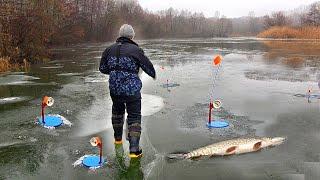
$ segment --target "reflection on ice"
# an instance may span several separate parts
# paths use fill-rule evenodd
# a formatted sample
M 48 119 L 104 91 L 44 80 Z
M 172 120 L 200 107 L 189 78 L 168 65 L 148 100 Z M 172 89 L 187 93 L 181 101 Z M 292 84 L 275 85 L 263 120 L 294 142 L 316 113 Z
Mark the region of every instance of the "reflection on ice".
M 86 136 L 94 134 L 105 130 L 109 128 L 112 128 L 111 121 L 111 107 L 112 103 L 110 98 L 105 97 L 101 99 L 97 99 L 94 104 L 90 106 L 87 110 L 79 115 L 77 119 L 80 119 L 78 131 L 76 134 L 78 136 Z M 142 116 L 149 116 L 154 114 L 158 112 L 163 108 L 164 104 L 163 100 L 161 97 L 153 95 L 146 94 L 142 94 Z
M 46 67 L 41 67 L 39 68 L 46 69 L 59 69 L 65 67 L 63 66 L 44 66 Z
M 87 55 L 98 54 L 102 54 L 103 51 L 102 50 L 100 51 L 91 51 L 86 53 Z
M 103 74 L 99 72 L 95 73 L 95 74 L 84 77 L 84 79 L 85 83 L 99 83 L 108 82 L 109 77 L 108 76 Z
M 74 168 L 75 167 L 79 166 L 83 166 L 83 161 L 86 157 L 93 156 L 97 156 L 93 154 L 89 154 L 91 155 L 85 155 L 81 157 L 73 163 Z M 104 160 L 102 164 L 102 166 L 92 167 L 88 168 L 91 170 L 94 170 L 100 168 L 105 164 L 108 162 L 105 160 Z
M 29 100 L 32 98 L 29 97 L 9 97 L 5 98 L 0 98 L 0 105 L 5 104 L 15 103 Z
M 5 148 L 11 146 L 19 145 L 29 143 L 33 143 L 38 141 L 39 140 L 33 137 L 30 137 L 22 135 L 18 135 L 20 136 L 13 138 L 15 139 L 9 139 L 3 140 L 6 142 L 1 142 L 0 144 L 0 148 Z
M 271 69 L 267 70 L 252 70 L 245 72 L 245 76 L 250 79 L 259 80 L 273 80 L 295 82 L 299 82 L 312 81 L 312 79 L 309 72 L 290 71 L 274 71 Z
M 33 80 L 38 80 L 41 78 L 26 75 L 14 74 L 10 74 L 12 75 L 7 75 L 1 76 L 0 81 L 0 85 L 17 85 L 32 84 L 34 83 Z
M 78 76 L 83 74 L 81 73 L 59 73 L 61 74 L 57 74 L 57 76 Z
M 153 95 L 146 94 L 142 94 L 142 112 L 141 110 L 142 116 L 149 116 L 154 114 L 158 112 L 163 108 L 164 104 L 163 99 L 161 97 Z

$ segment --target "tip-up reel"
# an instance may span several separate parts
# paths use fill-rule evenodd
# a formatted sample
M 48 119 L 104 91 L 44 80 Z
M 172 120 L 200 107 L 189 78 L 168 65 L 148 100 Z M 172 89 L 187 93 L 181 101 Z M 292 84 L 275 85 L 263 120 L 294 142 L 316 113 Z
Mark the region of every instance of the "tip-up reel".
M 221 108 L 222 104 L 222 102 L 220 100 L 216 100 L 212 102 L 212 104 L 213 108 L 217 109 Z
M 101 139 L 98 137 L 94 137 L 90 139 L 90 144 L 94 147 L 103 145 L 102 144 Z
M 207 127 L 212 128 L 223 128 L 229 126 L 229 123 L 226 121 L 216 120 L 212 121 L 212 108 L 217 109 L 221 108 L 222 104 L 223 103 L 219 100 L 214 100 L 216 101 L 211 101 L 209 105 L 209 115 L 208 120 Z
M 45 106 L 49 106 L 49 107 L 53 105 L 54 103 L 54 99 L 52 97 L 44 96 L 42 101 L 42 105 Z

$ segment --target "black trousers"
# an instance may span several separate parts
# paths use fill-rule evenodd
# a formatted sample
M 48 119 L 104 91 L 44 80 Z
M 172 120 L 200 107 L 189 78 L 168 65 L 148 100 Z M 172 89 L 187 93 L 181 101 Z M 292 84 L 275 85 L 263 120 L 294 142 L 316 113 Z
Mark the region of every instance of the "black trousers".
M 114 137 L 117 141 L 122 139 L 123 130 L 124 118 L 125 110 L 127 111 L 128 135 L 130 146 L 130 152 L 135 152 L 139 151 L 139 144 L 141 132 L 141 93 L 139 93 L 133 96 L 119 96 L 110 94 L 113 102 L 112 109 L 112 123 L 114 131 Z

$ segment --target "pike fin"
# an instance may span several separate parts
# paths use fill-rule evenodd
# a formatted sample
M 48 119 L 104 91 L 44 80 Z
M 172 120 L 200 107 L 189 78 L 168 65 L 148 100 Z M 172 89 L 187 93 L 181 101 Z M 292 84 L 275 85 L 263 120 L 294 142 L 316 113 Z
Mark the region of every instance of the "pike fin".
M 197 160 L 201 158 L 201 154 L 200 156 L 191 157 L 191 160 Z
M 184 153 L 172 153 L 174 154 L 170 154 L 166 156 L 168 158 L 166 159 L 173 160 L 179 160 L 186 159 L 186 157 Z
M 260 142 L 255 143 L 253 147 L 253 150 L 256 151 L 260 150 L 262 145 L 262 144 L 261 140 Z
M 229 148 L 226 150 L 227 155 L 228 154 L 234 154 L 237 147 L 238 146 L 233 146 Z

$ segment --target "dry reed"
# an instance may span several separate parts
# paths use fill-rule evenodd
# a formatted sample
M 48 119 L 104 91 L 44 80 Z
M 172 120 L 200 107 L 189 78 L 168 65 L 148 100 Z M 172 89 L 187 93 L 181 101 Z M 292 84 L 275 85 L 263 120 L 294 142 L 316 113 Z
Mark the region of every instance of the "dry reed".
M 297 28 L 284 26 L 285 27 L 281 27 L 277 26 L 276 27 L 272 27 L 260 33 L 259 33 L 257 37 L 262 38 L 266 38 L 285 39 L 320 39 L 320 27 L 313 26 L 309 26 Z
M 21 70 L 28 71 L 30 66 L 30 63 L 26 61 L 28 60 L 23 60 L 23 64 L 15 63 L 16 62 L 11 62 L 10 58 L 8 57 L 0 57 L 0 73 L 3 72 L 11 71 L 12 70 L 17 71 Z

